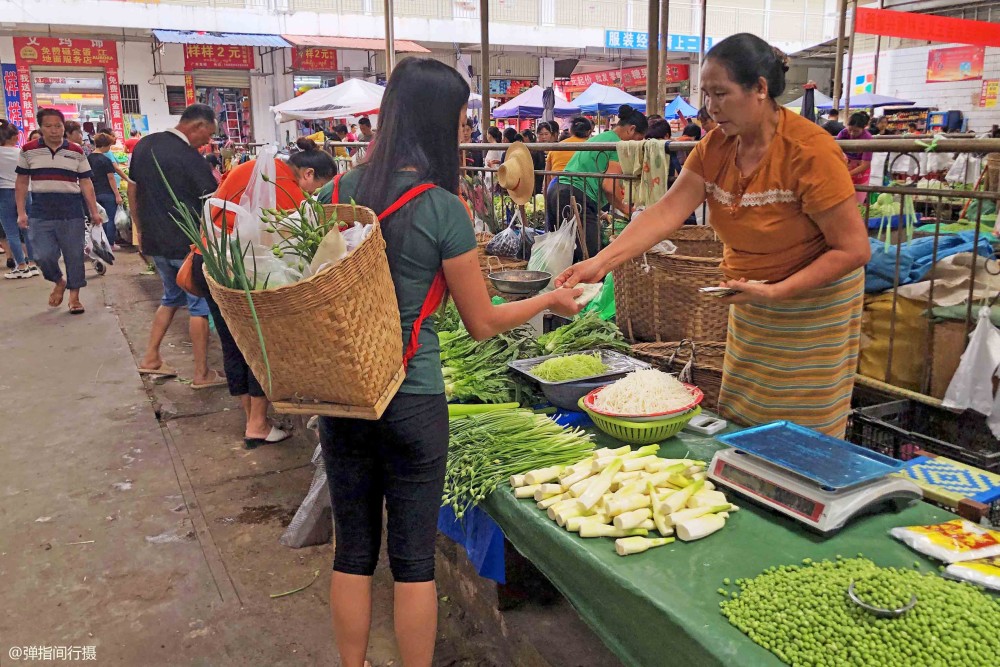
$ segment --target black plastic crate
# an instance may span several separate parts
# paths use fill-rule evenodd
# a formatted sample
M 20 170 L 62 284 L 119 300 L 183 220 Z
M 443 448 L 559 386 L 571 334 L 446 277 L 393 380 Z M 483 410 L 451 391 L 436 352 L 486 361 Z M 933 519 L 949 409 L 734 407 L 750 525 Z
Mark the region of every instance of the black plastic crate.
M 911 400 L 899 400 L 873 406 L 858 408 L 853 411 L 848 422 L 847 439 L 854 443 L 903 461 L 913 459 L 920 450 L 943 456 L 972 465 L 987 471 L 1000 472 L 1000 442 L 993 435 L 986 423 L 986 417 L 972 411 L 958 413 Z

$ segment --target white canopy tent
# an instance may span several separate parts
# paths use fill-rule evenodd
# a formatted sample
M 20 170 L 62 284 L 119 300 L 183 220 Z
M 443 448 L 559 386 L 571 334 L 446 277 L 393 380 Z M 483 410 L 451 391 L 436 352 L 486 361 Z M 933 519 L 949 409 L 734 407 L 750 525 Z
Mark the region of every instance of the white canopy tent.
M 377 113 L 385 90 L 382 86 L 360 79 L 349 79 L 343 83 L 333 87 L 312 89 L 299 96 L 270 108 L 278 123 L 300 120 L 319 120 L 340 117 L 356 116 L 368 113 Z

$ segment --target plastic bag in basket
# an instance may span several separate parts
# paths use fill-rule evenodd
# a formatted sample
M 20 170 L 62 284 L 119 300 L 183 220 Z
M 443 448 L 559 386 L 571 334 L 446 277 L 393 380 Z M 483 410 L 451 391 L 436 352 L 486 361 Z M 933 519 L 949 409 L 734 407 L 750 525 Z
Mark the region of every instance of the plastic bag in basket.
M 531 258 L 527 265 L 527 270 L 548 272 L 552 277 L 544 291 L 552 290 L 555 278 L 562 273 L 572 265 L 574 252 L 577 240 L 577 221 L 575 217 L 564 222 L 556 231 L 546 234 L 532 246 Z
M 982 307 L 979 312 L 978 322 L 958 367 L 949 385 L 942 403 L 945 407 L 959 409 L 972 409 L 988 416 L 995 411 L 993 395 L 993 375 L 1000 363 L 1000 331 L 991 323 L 989 307 Z

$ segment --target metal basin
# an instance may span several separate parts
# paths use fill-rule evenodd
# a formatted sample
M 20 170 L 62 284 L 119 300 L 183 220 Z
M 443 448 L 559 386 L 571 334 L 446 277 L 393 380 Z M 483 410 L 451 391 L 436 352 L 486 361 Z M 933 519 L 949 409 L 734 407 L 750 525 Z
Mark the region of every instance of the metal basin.
M 541 271 L 515 270 L 506 270 L 490 273 L 488 277 L 497 290 L 504 293 L 521 295 L 537 293 L 548 284 L 552 277 L 550 273 Z

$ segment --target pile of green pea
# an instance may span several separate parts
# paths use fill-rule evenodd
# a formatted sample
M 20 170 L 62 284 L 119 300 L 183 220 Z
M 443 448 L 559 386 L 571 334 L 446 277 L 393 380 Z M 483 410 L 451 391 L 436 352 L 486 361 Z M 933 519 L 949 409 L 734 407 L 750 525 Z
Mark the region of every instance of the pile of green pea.
M 1000 598 L 984 592 L 972 584 L 947 580 L 930 571 L 921 572 L 917 561 L 914 568 L 881 568 L 866 558 L 841 559 L 834 561 L 804 561 L 802 565 L 774 566 L 753 579 L 736 579 L 734 591 L 728 578 L 718 592 L 727 599 L 720 602 L 722 614 L 736 627 L 787 664 L 818 667 L 861 666 L 918 666 L 981 667 L 1000 663 Z M 846 591 L 853 580 L 857 597 L 876 608 L 897 609 L 907 604 L 913 594 L 919 599 L 915 607 L 898 618 L 879 618 L 851 602 Z

